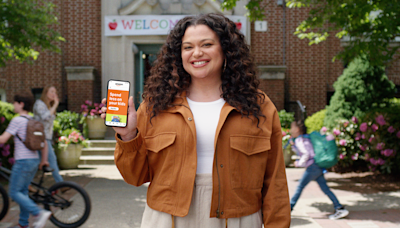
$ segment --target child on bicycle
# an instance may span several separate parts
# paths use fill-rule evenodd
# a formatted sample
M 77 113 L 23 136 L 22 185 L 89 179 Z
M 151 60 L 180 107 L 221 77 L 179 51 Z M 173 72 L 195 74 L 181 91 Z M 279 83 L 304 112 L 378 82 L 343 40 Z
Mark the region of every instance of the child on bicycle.
M 295 161 L 295 167 L 306 167 L 305 173 L 304 173 L 302 178 L 299 180 L 299 184 L 294 195 L 290 201 L 292 211 L 304 188 L 310 181 L 315 180 L 318 184 L 323 192 L 328 196 L 333 203 L 335 211 L 336 212 L 328 217 L 334 220 L 345 217 L 349 214 L 349 211 L 347 210 L 341 205 L 336 197 L 327 185 L 326 181 L 324 177 L 324 169 L 319 167 L 314 161 L 313 157 L 315 156 L 314 149 L 309 136 L 307 134 L 307 129 L 303 121 L 296 121 L 291 123 L 291 127 L 290 132 L 292 137 L 290 142 L 292 145 L 292 149 L 300 156 L 299 160 Z M 334 139 L 327 139 L 328 141 Z
M 41 162 L 39 159 L 38 151 L 29 150 L 23 143 L 26 137 L 26 132 L 28 120 L 22 116 L 29 118 L 33 118 L 28 115 L 32 108 L 34 101 L 33 94 L 25 92 L 14 95 L 14 111 L 20 115 L 12 119 L 6 130 L 0 137 L 0 143 L 6 143 L 11 136 L 18 136 L 22 139 L 20 141 L 18 137 L 14 137 L 14 143 L 15 147 L 14 152 L 15 163 L 12 168 L 12 172 L 10 177 L 9 190 L 10 196 L 20 207 L 20 211 L 19 224 L 12 228 L 28 228 L 29 222 L 28 220 L 31 213 L 34 217 L 33 228 L 41 228 L 45 226 L 46 222 L 50 216 L 51 212 L 40 208 L 29 198 L 28 191 L 28 186 L 33 179 L 38 168 L 42 168 L 44 165 L 48 165 L 47 158 L 47 142 L 43 151 Z

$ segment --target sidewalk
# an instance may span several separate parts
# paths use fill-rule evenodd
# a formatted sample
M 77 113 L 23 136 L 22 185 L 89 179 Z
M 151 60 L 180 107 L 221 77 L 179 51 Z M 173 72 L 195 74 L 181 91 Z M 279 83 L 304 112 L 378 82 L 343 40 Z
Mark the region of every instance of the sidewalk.
M 329 199 L 319 188 L 315 182 L 311 182 L 305 189 L 292 213 L 292 222 L 291 227 L 300 228 L 383 228 L 395 227 L 400 228 L 400 191 L 388 192 L 378 192 L 360 193 L 360 186 L 356 183 L 348 183 L 354 190 L 342 190 L 347 188 L 342 188 L 343 182 L 347 180 L 342 178 L 341 174 L 329 173 L 325 175 L 329 185 L 340 201 L 350 212 L 349 216 L 343 219 L 333 221 L 328 219 L 328 215 L 333 213 L 332 204 Z M 140 227 L 141 215 L 144 207 L 146 187 L 137 188 L 123 183 L 122 178 L 115 165 L 104 165 L 100 166 L 80 166 L 80 169 L 70 170 L 63 170 L 61 173 L 65 180 L 70 180 L 76 182 L 87 189 L 90 193 L 92 198 L 92 212 L 88 220 L 81 228 L 92 227 L 106 228 L 111 227 L 103 221 L 100 225 L 95 222 L 99 219 L 110 220 L 117 219 L 120 224 L 118 228 L 123 227 Z M 287 174 L 290 197 L 294 194 L 298 181 L 304 172 L 304 168 L 287 168 Z M 16 224 L 19 211 L 18 205 L 12 203 L 10 210 L 6 218 L 0 224 L 0 228 L 7 227 L 12 224 Z M 112 202 L 118 201 L 118 205 L 113 206 L 115 215 L 110 214 L 109 209 L 101 209 L 111 205 L 102 205 L 105 201 L 103 195 L 96 196 L 96 194 L 105 191 L 112 191 L 115 197 Z M 49 221 L 45 228 L 55 228 Z M 49 175 L 45 177 L 49 180 L 48 184 L 51 185 L 52 177 Z M 125 209 L 123 204 L 129 204 Z M 341 182 L 337 182 L 338 178 Z

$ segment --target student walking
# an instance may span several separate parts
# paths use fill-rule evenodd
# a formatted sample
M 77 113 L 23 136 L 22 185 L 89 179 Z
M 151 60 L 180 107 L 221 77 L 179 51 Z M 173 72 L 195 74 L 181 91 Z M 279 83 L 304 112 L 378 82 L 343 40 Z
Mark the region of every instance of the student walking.
M 329 216 L 329 219 L 339 219 L 345 217 L 349 214 L 349 211 L 344 208 L 339 202 L 337 198 L 327 185 L 324 175 L 325 169 L 321 168 L 315 163 L 313 158 L 315 154 L 313 146 L 309 137 L 306 133 L 307 129 L 303 121 L 299 121 L 295 122 L 292 122 L 290 132 L 292 138 L 291 142 L 292 148 L 300 157 L 299 161 L 295 161 L 295 167 L 307 167 L 300 181 L 295 193 L 290 201 L 291 209 L 292 211 L 299 198 L 303 190 L 310 181 L 315 180 L 318 184 L 323 192 L 329 197 L 333 204 L 335 211 L 335 213 Z
M 38 167 L 41 169 L 43 165 L 48 165 L 47 158 L 47 147 L 46 143 L 43 151 L 41 161 L 39 161 L 39 156 L 37 151 L 32 151 L 25 146 L 23 142 L 26 138 L 26 131 L 28 122 L 31 117 L 27 113 L 32 110 L 34 99 L 32 93 L 20 93 L 14 96 L 14 111 L 20 115 L 12 119 L 6 130 L 0 137 L 0 143 L 6 143 L 11 136 L 14 136 L 14 153 L 15 163 L 12 167 L 12 172 L 10 177 L 9 190 L 10 196 L 15 202 L 19 204 L 20 208 L 19 224 L 12 228 L 27 228 L 29 224 L 28 220 L 31 213 L 34 217 L 33 228 L 42 228 L 50 216 L 51 212 L 40 208 L 29 198 L 28 191 L 28 186 L 34 177 Z
M 56 110 L 59 104 L 59 99 L 56 90 L 54 86 L 46 86 L 43 90 L 41 98 L 36 101 L 33 107 L 34 118 L 39 121 L 44 125 L 47 144 L 48 146 L 48 161 L 52 170 L 53 168 L 52 175 L 56 182 L 60 182 L 64 180 L 59 173 L 59 168 L 57 162 L 57 158 L 55 154 L 54 150 L 52 146 L 53 132 L 53 122 L 56 116 Z

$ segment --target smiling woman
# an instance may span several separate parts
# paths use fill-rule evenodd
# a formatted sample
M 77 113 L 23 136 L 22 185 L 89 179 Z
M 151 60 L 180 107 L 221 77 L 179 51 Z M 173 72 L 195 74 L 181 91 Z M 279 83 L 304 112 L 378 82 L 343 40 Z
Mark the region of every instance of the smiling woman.
M 147 78 L 143 96 L 144 101 L 136 112 L 131 96 L 129 103 L 128 123 L 126 128 L 115 128 L 117 143 L 115 154 L 115 162 L 126 182 L 138 186 L 146 182 L 151 182 L 147 194 L 147 204 L 142 221 L 141 228 L 157 227 L 162 228 L 211 227 L 215 228 L 236 227 L 268 228 L 288 228 L 290 223 L 290 207 L 282 148 L 282 136 L 279 118 L 275 107 L 268 97 L 259 90 L 254 63 L 243 35 L 232 21 L 219 14 L 208 14 L 197 16 L 188 16 L 179 21 L 171 31 Z M 105 113 L 108 108 L 101 108 Z

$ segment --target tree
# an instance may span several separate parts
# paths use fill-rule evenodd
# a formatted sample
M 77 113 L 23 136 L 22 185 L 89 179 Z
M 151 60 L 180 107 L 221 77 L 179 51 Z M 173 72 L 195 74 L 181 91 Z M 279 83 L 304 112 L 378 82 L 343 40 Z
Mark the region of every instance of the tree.
M 377 105 L 379 106 L 385 104 L 385 98 L 393 98 L 395 91 L 395 85 L 386 77 L 384 67 L 376 66 L 371 65 L 365 58 L 357 58 L 349 64 L 348 68 L 345 69 L 343 73 L 334 84 L 335 92 L 326 111 L 326 116 L 324 120 L 324 125 L 330 128 L 336 127 L 337 122 L 344 119 L 348 120 L 352 118 L 352 116 L 361 117 Z
M 57 45 L 57 41 L 64 41 L 60 34 L 54 29 L 52 25 L 57 24 L 58 20 L 54 13 L 55 5 L 48 1 L 44 0 L 0 0 L 0 67 L 4 67 L 7 60 L 16 59 L 20 61 L 28 61 L 37 59 L 40 49 L 45 49 L 58 52 L 60 51 Z
M 371 64 L 379 66 L 388 64 L 398 52 L 400 45 L 393 42 L 396 38 L 399 43 L 400 29 L 400 0 L 326 0 L 322 1 L 314 0 L 288 0 L 286 5 L 290 8 L 299 7 L 310 7 L 309 17 L 298 26 L 295 33 L 300 39 L 306 38 L 310 40 L 310 45 L 319 43 L 327 39 L 330 33 L 334 33 L 337 38 L 346 40 L 348 43 L 340 53 L 334 58 L 341 58 L 346 64 L 357 57 L 363 56 L 368 58 Z

